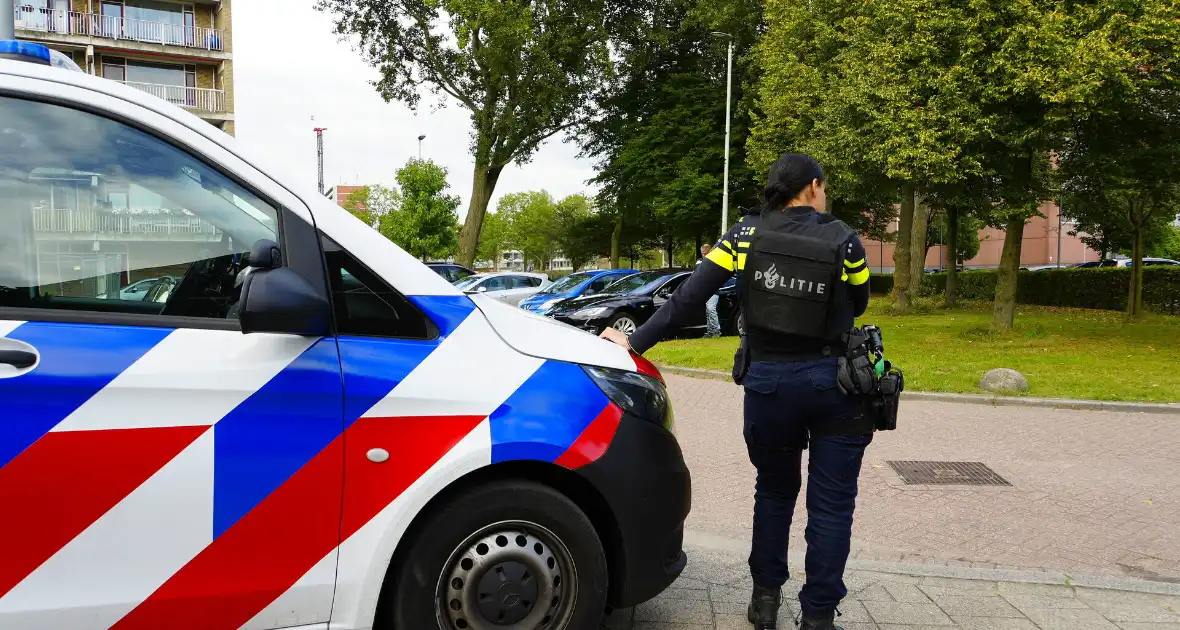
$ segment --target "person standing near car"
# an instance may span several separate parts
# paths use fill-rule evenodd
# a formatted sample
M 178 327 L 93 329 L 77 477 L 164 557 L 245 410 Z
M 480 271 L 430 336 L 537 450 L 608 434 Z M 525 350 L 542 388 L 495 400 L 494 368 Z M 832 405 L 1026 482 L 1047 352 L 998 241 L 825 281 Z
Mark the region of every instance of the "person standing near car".
M 705 337 L 710 338 L 720 337 L 720 327 L 718 313 L 719 296 L 716 292 L 706 300 L 706 330 Z M 705 259 L 712 248 L 709 244 L 705 244 L 700 247 L 701 256 L 695 264 L 699 267 L 701 263 Z
M 641 354 L 651 348 L 722 286 L 732 273 L 737 272 L 740 301 L 747 335 L 735 360 L 734 378 L 744 386 L 744 436 L 749 456 L 757 472 L 752 546 L 749 561 L 754 585 L 747 616 L 757 630 L 775 630 L 783 585 L 788 580 L 787 549 L 791 520 L 800 488 L 802 450 L 810 448 L 808 471 L 805 583 L 799 594 L 802 614 L 800 627 L 806 630 L 840 630 L 834 623 L 837 606 L 848 592 L 842 578 L 849 552 L 858 478 L 865 449 L 873 438 L 874 420 L 866 415 L 859 400 L 842 393 L 836 382 L 839 360 L 845 351 L 841 338 L 868 306 L 868 271 L 863 243 L 847 225 L 826 213 L 826 180 L 820 165 L 810 156 L 786 153 L 770 167 L 761 214 L 743 216 L 706 255 L 705 260 L 651 319 L 628 337 L 608 328 L 601 336 Z

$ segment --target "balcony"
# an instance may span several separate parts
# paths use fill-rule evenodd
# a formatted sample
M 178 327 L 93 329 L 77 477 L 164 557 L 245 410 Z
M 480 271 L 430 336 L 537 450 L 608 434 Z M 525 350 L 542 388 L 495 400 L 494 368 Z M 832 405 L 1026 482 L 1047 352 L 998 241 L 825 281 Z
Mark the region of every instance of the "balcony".
M 79 12 L 40 8 L 26 5 L 15 7 L 15 29 L 67 36 L 74 35 L 146 43 L 151 43 L 222 52 L 224 44 L 223 32 L 218 29 L 124 18 Z
M 180 107 L 191 110 L 199 115 L 208 114 L 220 114 L 226 112 L 224 91 L 213 89 L 124 81 L 119 82 L 162 99 Z
M 221 239 L 221 233 L 210 223 L 198 217 L 183 213 L 167 214 L 159 212 L 119 213 L 89 209 L 67 210 L 38 208 L 33 211 L 34 230 L 43 238 L 77 240 L 158 240 L 211 242 Z

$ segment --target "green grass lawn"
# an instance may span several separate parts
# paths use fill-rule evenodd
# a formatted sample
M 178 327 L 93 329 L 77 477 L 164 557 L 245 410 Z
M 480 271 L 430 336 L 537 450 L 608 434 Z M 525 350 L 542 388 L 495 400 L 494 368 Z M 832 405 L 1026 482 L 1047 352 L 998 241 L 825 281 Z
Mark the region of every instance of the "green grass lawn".
M 1120 312 L 1026 306 L 1019 306 L 1014 333 L 998 335 L 989 331 L 992 314 L 990 302 L 971 304 L 952 310 L 930 308 L 919 314 L 899 316 L 888 313 L 888 298 L 875 296 L 869 310 L 857 323 L 876 323 L 883 331 L 887 358 L 904 371 L 907 390 L 967 393 L 981 393 L 976 384 L 988 369 L 1003 367 L 1019 370 L 1029 379 L 1031 396 L 1126 401 L 1180 402 L 1180 317 L 1151 316 L 1131 323 Z M 658 364 L 729 371 L 738 340 L 734 337 L 718 339 L 676 340 L 659 344 L 646 355 Z

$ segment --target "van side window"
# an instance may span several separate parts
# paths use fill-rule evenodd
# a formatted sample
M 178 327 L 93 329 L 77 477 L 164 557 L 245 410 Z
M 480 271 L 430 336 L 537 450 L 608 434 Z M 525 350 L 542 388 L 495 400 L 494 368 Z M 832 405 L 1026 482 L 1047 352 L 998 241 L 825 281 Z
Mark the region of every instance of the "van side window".
M 338 334 L 344 335 L 412 339 L 429 339 L 435 337 L 437 332 L 432 323 L 404 296 L 385 283 L 354 257 L 325 235 L 321 234 Z
M 259 239 L 279 240 L 278 210 L 209 165 L 155 136 L 102 116 L 58 105 L 0 96 L 0 307 L 229 319 L 240 296 L 240 273 L 245 269 L 247 253 Z

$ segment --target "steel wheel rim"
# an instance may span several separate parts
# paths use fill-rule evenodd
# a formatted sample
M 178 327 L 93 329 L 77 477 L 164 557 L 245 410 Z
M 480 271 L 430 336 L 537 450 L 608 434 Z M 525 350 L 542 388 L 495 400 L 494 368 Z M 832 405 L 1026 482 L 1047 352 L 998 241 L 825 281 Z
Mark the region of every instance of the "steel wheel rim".
M 613 328 L 622 332 L 629 336 L 631 334 L 635 331 L 637 327 L 634 321 L 628 317 L 621 317 L 615 321 L 612 325 Z
M 442 569 L 436 589 L 435 608 L 440 627 L 449 630 L 559 630 L 568 626 L 577 598 L 577 574 L 569 549 L 551 531 L 535 523 L 524 521 L 505 521 L 482 528 L 457 546 Z

